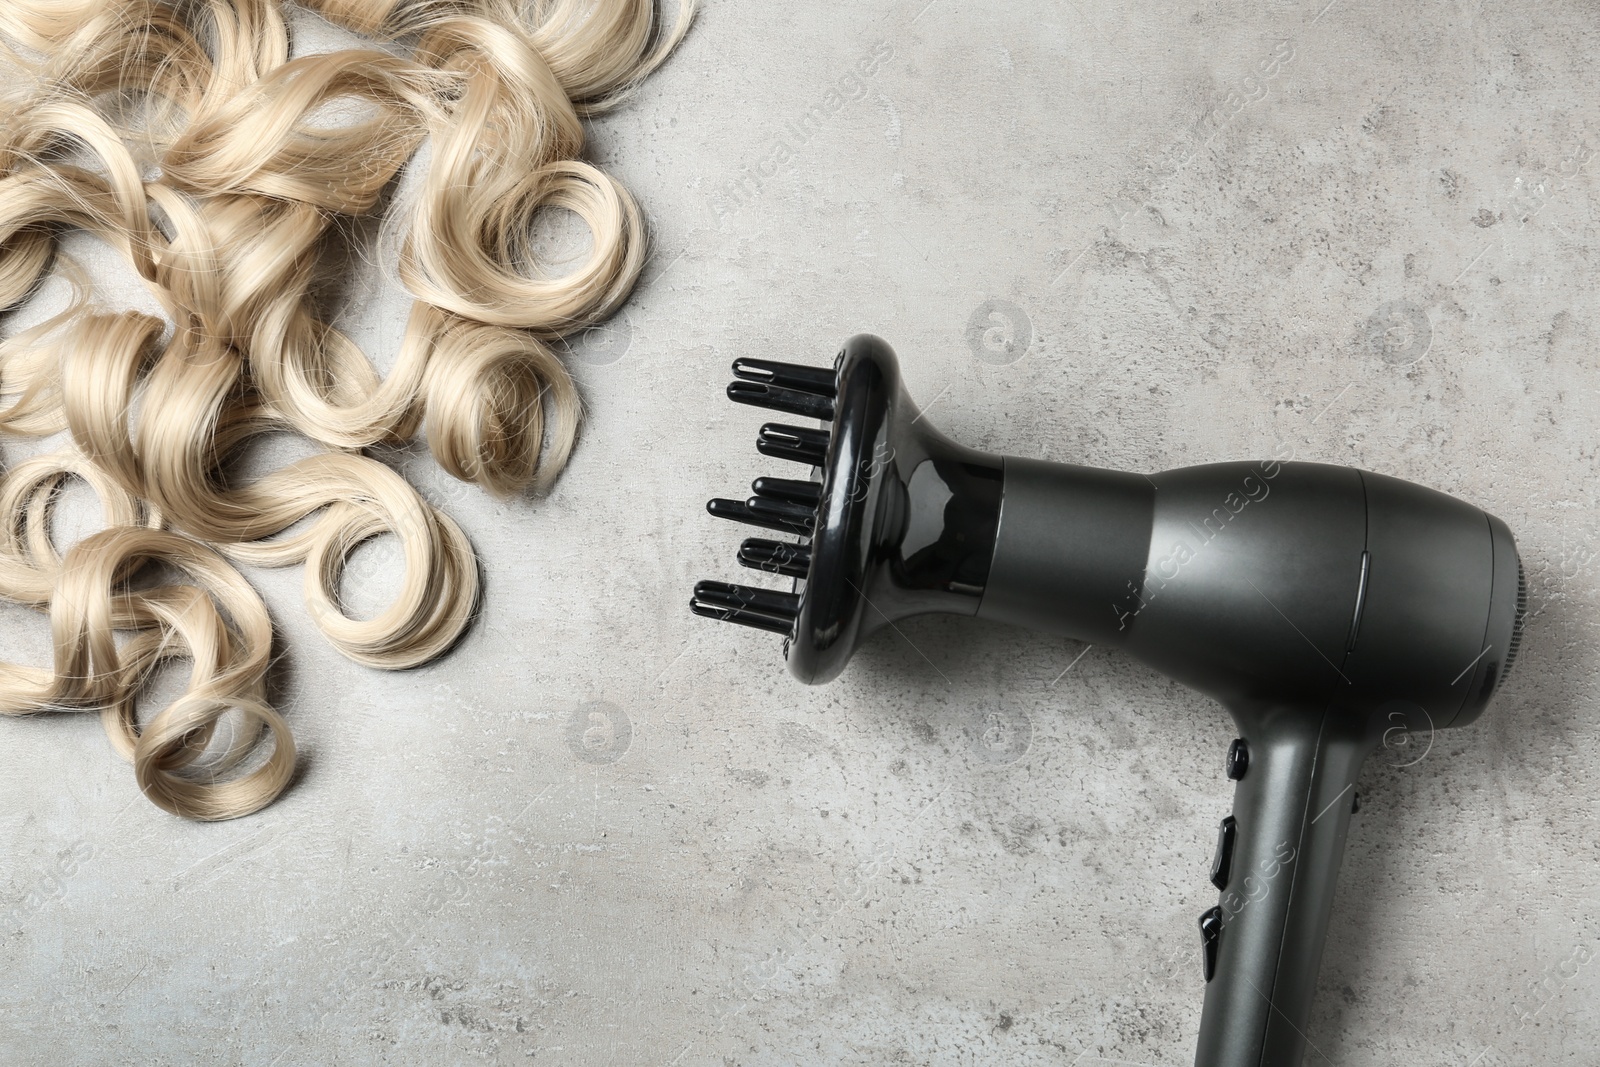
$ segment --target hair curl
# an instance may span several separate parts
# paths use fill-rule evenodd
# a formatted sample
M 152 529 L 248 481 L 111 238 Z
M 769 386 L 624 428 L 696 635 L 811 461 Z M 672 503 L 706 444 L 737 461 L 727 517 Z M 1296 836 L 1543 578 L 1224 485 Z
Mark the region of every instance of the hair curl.
M 0 478 L 0 596 L 49 614 L 55 656 L 50 668 L 0 664 L 0 714 L 98 709 L 115 748 L 133 763 L 140 790 L 165 810 L 196 819 L 237 818 L 270 803 L 291 780 L 295 756 L 291 732 L 266 697 L 273 631 L 265 607 L 236 565 L 305 565 L 305 600 L 313 621 L 344 656 L 377 668 L 408 668 L 441 654 L 466 627 L 478 593 L 476 559 L 463 531 L 367 449 L 424 435 L 435 460 L 451 475 L 500 495 L 548 483 L 567 461 L 580 419 L 577 389 L 549 343 L 610 316 L 633 288 L 646 258 L 641 212 L 621 185 L 582 158 L 585 118 L 611 107 L 670 54 L 688 28 L 695 0 L 681 0 L 667 24 L 648 0 L 410 0 L 302 0 L 329 21 L 386 44 L 293 58 L 279 0 L 3 0 L 0 41 L 26 82 L 0 99 L 0 314 L 23 304 L 53 270 L 74 285 L 67 310 L 0 341 L 0 430 L 25 437 L 66 436 L 61 449 L 14 463 Z M 318 314 L 314 278 L 342 219 L 382 212 L 385 195 L 425 142 L 431 151 L 415 202 L 404 209 L 398 274 L 415 300 L 393 369 L 381 376 L 356 343 Z M 99 308 L 57 242 L 65 229 L 86 231 L 117 251 L 160 304 L 162 316 Z M 339 604 L 340 572 L 357 544 L 386 533 L 399 540 L 406 573 L 396 600 L 372 619 L 351 618 Z M 562 207 L 582 219 L 593 237 L 584 260 L 558 275 L 542 265 L 530 238 L 536 211 Z M 60 552 L 50 533 L 51 507 L 72 478 L 98 494 L 106 528 Z M 247 439 L 284 430 L 305 435 L 326 450 L 245 482 L 233 462 Z M 177 658 L 191 663 L 185 692 L 154 715 L 138 716 L 135 702 L 161 664 Z

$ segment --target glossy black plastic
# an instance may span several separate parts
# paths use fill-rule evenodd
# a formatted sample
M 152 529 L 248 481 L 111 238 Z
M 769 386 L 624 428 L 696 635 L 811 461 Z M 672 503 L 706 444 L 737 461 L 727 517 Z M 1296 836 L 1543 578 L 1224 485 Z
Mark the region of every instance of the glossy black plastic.
M 895 619 L 931 610 L 976 615 L 984 592 L 993 555 L 1003 476 L 999 459 L 949 442 L 923 418 L 901 388 L 898 364 L 887 343 L 862 334 L 849 340 L 837 358 L 835 414 L 812 547 L 812 564 L 787 662 L 792 673 L 803 682 L 820 683 L 837 676 L 862 638 Z
M 814 466 L 820 466 L 827 462 L 829 443 L 828 431 L 788 426 L 783 424 L 770 423 L 762 426 L 758 434 L 757 448 L 760 453 L 770 457 L 790 460 Z
M 1202 941 L 1202 975 L 1205 982 L 1209 984 L 1215 975 L 1218 963 L 1218 951 L 1223 922 L 1223 913 L 1220 906 L 1213 906 L 1200 916 L 1199 925 Z
M 807 366 L 750 358 L 739 358 L 732 364 L 732 371 L 738 379 L 785 389 L 791 389 L 831 398 L 836 393 L 836 380 L 832 369 Z
M 798 612 L 798 595 L 711 581 L 697 582 L 690 608 L 696 614 L 779 633 L 788 633 Z
M 808 535 L 810 531 L 810 521 L 802 521 L 787 515 L 752 508 L 751 501 L 739 501 L 722 498 L 716 498 L 708 502 L 707 509 L 710 514 L 750 525 L 781 532 Z
M 1219 822 L 1218 837 L 1212 865 L 1210 879 L 1215 888 L 1222 890 L 1227 888 L 1230 880 L 1237 827 L 1237 820 L 1233 815 L 1229 815 Z
M 1236 781 L 1242 779 L 1248 771 L 1249 761 L 1249 752 L 1247 743 L 1242 739 L 1235 739 L 1230 743 L 1225 762 L 1225 772 L 1228 779 Z
M 804 417 L 828 420 L 834 415 L 831 398 L 793 389 L 787 389 L 755 382 L 737 381 L 728 385 L 727 396 L 736 402 L 784 412 Z
M 809 572 L 811 557 L 810 545 L 753 538 L 743 541 L 737 556 L 739 562 L 747 567 L 796 578 L 805 578 Z
M 755 495 L 804 505 L 813 509 L 820 503 L 822 488 L 820 482 L 795 480 L 771 477 L 759 477 L 752 484 L 752 491 Z
M 745 501 L 747 510 L 752 515 L 767 521 L 785 524 L 781 527 L 801 536 L 811 536 L 816 513 L 814 506 L 793 503 L 768 497 L 754 496 Z

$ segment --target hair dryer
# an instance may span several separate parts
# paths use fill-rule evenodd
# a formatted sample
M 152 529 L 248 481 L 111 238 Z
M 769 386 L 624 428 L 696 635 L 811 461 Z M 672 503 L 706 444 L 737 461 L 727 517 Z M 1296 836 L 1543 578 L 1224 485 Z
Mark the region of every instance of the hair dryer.
M 1396 730 L 1461 726 L 1476 719 L 1511 666 L 1521 637 L 1526 585 L 1512 533 L 1500 519 L 1449 496 L 1396 479 L 1339 466 L 1282 460 L 1210 464 L 1145 475 L 980 453 L 951 442 L 930 426 L 903 391 L 895 354 L 883 340 L 862 334 L 847 341 L 832 371 L 753 359 L 736 360 L 730 399 L 831 423 L 827 430 L 768 423 L 759 430 L 758 451 L 815 468 L 807 480 L 758 478 L 747 501 L 711 500 L 709 510 L 798 540 L 747 539 L 737 555 L 743 565 L 795 579 L 793 592 L 701 581 L 691 604 L 693 612 L 783 634 L 789 671 L 806 684 L 832 680 L 864 637 L 893 621 L 926 611 L 973 615 L 1118 648 L 1228 707 L 1238 730 L 1224 766 L 1236 785 L 1232 813 L 1221 821 L 1211 874 L 1222 901 L 1200 917 L 1202 973 L 1206 983 L 1196 1067 L 1292 1067 L 1299 1065 L 1359 769 Z

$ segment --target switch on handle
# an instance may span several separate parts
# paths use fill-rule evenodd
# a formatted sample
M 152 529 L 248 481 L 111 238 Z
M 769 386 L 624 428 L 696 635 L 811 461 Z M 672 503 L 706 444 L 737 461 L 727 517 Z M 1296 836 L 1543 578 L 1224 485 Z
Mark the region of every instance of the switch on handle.
M 1223 890 L 1219 904 L 1201 919 L 1207 983 L 1195 1067 L 1299 1067 L 1305 1050 L 1307 1025 L 1351 809 L 1351 795 L 1363 759 L 1376 746 L 1363 718 L 1334 710 L 1323 712 L 1269 708 L 1233 709 L 1249 749 L 1248 772 L 1237 779 L 1233 814 L 1222 823 L 1212 878 Z

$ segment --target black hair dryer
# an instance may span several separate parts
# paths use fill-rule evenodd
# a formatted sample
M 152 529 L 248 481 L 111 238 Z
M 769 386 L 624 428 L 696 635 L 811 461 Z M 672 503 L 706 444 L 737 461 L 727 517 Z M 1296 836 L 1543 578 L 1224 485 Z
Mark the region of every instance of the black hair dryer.
M 1364 759 L 1397 732 L 1462 726 L 1476 719 L 1514 662 L 1525 608 L 1525 583 L 1513 536 L 1502 520 L 1449 496 L 1386 476 L 1310 462 L 1217 463 L 1146 475 L 986 454 L 950 442 L 927 423 L 902 389 L 896 356 L 884 340 L 861 334 L 847 341 L 832 371 L 750 359 L 736 360 L 728 396 L 737 401 L 832 423 L 828 429 L 769 424 L 760 428 L 758 451 L 813 467 L 809 480 L 757 478 L 749 500 L 711 500 L 710 512 L 790 536 L 743 542 L 741 564 L 795 579 L 793 593 L 704 581 L 694 589 L 693 612 L 783 634 L 789 670 L 806 684 L 832 680 L 867 634 L 903 616 L 936 611 L 972 615 L 1120 648 L 1229 708 L 1239 735 L 1227 753 L 1226 774 L 1237 782 L 1232 813 L 1222 820 L 1210 874 L 1222 901 L 1200 917 L 1205 998 L 1196 1061 L 1198 1067 L 1292 1067 L 1299 1065 L 1358 774 Z

